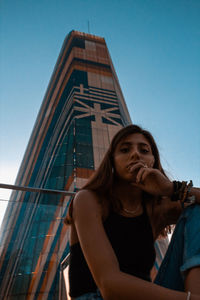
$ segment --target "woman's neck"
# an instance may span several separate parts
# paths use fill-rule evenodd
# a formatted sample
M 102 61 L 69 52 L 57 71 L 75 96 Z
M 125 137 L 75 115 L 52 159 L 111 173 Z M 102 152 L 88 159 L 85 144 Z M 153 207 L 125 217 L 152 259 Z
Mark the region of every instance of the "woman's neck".
M 117 182 L 115 186 L 114 187 L 114 195 L 121 201 L 122 205 L 127 206 L 125 205 L 132 206 L 136 206 L 140 203 L 142 202 L 142 190 L 138 188 L 134 187 L 129 183 L 125 182 Z

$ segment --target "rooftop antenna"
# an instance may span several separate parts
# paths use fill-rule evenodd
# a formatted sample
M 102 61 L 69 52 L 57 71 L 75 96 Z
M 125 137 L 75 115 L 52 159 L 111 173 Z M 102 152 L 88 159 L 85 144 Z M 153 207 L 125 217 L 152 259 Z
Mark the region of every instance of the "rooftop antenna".
M 89 19 L 88 22 L 88 32 L 90 35 L 90 28 Z

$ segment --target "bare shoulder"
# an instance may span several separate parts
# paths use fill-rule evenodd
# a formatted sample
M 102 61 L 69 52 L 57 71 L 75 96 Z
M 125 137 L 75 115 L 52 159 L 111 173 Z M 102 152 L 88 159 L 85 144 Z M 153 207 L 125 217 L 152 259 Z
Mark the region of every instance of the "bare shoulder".
M 99 204 L 99 199 L 96 193 L 89 190 L 79 190 L 81 191 L 77 192 L 72 202 L 73 208 L 72 212 L 73 222 L 71 225 L 70 232 L 70 243 L 71 245 L 79 241 L 79 239 L 77 233 L 77 228 L 78 230 L 81 228 L 86 228 L 87 226 L 91 227 L 91 221 L 92 223 L 92 228 L 97 222 L 97 221 L 101 222 L 101 207 Z M 86 232 L 88 232 L 88 229 L 85 229 Z
M 76 219 L 76 217 L 82 215 L 86 215 L 88 216 L 92 214 L 98 216 L 102 217 L 102 207 L 99 200 L 99 196 L 94 192 L 90 190 L 80 190 L 76 195 L 73 201 L 73 218 Z

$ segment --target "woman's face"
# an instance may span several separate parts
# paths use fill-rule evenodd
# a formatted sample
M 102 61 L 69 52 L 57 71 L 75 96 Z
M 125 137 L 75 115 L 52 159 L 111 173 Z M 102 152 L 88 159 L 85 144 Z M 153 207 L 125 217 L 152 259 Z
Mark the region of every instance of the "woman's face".
M 142 134 L 138 133 L 135 133 L 130 135 L 123 139 L 122 140 L 117 146 L 114 153 L 114 164 L 116 175 L 120 178 L 124 180 L 131 181 L 133 182 L 139 168 L 136 172 L 135 176 L 129 171 L 131 167 L 132 166 L 137 163 L 141 163 L 149 167 L 153 167 L 155 160 L 153 155 L 152 152 L 150 144 L 148 141 Z

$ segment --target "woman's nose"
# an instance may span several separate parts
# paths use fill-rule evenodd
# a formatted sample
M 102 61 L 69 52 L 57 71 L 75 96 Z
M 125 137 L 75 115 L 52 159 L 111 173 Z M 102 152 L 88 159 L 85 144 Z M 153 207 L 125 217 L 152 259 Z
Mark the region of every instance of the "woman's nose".
M 137 159 L 141 157 L 140 156 L 139 152 L 135 149 L 136 150 L 132 150 L 131 155 L 132 160 L 133 159 Z

